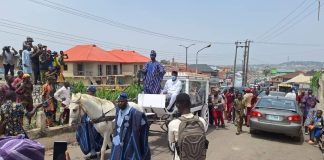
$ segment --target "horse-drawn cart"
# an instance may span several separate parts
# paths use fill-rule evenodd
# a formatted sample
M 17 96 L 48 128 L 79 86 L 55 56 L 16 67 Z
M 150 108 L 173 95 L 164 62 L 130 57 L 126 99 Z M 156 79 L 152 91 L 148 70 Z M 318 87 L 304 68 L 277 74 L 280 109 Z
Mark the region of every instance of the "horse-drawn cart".
M 182 88 L 181 92 L 186 93 L 190 96 L 191 104 L 191 112 L 198 115 L 206 120 L 206 122 L 209 122 L 209 112 L 207 102 L 208 98 L 209 86 L 209 77 L 203 75 L 199 75 L 184 73 L 179 73 L 178 79 L 182 82 Z M 165 95 L 161 94 L 138 94 L 138 105 L 144 108 L 145 111 L 148 118 L 149 122 L 153 123 L 157 122 L 162 122 L 161 127 L 166 133 L 168 129 L 168 124 L 170 121 L 178 116 L 178 113 L 176 112 L 171 113 L 167 112 L 166 107 L 168 103 Z M 162 87 L 166 81 L 171 78 L 171 74 L 167 73 L 164 77 Z M 173 148 L 170 143 L 169 144 L 170 149 Z M 175 106 L 173 103 L 173 107 L 175 110 Z M 206 123 L 207 125 L 206 127 L 208 128 L 208 123 Z

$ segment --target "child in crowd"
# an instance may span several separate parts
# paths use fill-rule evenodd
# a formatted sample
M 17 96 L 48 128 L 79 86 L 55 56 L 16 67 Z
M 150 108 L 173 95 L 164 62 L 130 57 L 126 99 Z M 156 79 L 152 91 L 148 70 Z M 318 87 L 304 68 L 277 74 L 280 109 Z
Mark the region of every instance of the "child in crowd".
M 311 125 L 309 125 L 310 135 L 310 139 L 308 143 L 311 144 L 318 144 L 319 140 L 320 139 L 323 132 L 323 126 L 324 128 L 322 113 L 323 115 L 323 111 L 321 110 L 317 110 L 316 115 L 313 119 L 311 123 Z
M 225 128 L 224 120 L 223 116 L 224 108 L 224 104 L 222 102 L 222 97 L 217 95 L 217 96 L 215 95 L 214 99 L 214 103 L 213 107 L 214 107 L 212 110 L 212 115 L 214 119 L 215 125 L 216 127 L 220 127 L 220 123 L 221 123 L 221 127 L 224 128 Z

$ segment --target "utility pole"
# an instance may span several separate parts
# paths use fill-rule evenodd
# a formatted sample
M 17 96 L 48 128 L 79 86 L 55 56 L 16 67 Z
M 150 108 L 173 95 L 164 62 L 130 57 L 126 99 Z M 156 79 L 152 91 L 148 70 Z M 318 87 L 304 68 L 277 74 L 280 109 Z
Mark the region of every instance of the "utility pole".
M 240 42 L 236 41 L 235 43 L 236 47 L 235 52 L 234 67 L 233 83 L 233 88 L 235 86 L 236 76 L 236 67 L 237 55 L 237 51 L 240 46 L 241 48 L 246 46 L 238 45 L 244 42 Z
M 243 72 L 242 77 L 242 87 L 243 87 L 247 84 L 245 83 L 246 73 L 246 65 L 247 51 L 247 40 L 243 43 L 245 44 L 244 47 L 244 53 L 243 57 L 242 72 Z
M 184 47 L 186 50 L 186 70 L 187 72 L 188 63 L 187 65 L 187 60 L 188 48 L 196 44 L 192 44 L 188 46 L 180 45 L 178 46 Z
M 251 41 L 247 40 L 246 43 L 247 41 L 247 54 L 246 63 L 246 67 L 245 71 L 246 69 L 245 74 L 245 85 L 246 87 L 248 78 L 249 64 L 249 57 L 250 45 Z
M 247 40 L 243 43 L 245 44 L 244 47 L 244 53 L 243 57 L 242 72 L 243 72 L 242 77 L 242 84 L 243 88 L 245 86 L 247 86 L 248 74 L 249 59 L 250 43 L 253 41 Z

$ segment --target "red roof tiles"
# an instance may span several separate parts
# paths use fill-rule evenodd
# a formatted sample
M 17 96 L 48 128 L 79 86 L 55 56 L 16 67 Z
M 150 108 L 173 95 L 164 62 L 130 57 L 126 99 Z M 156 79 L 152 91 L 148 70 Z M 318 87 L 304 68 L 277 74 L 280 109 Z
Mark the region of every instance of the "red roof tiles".
M 107 51 L 107 53 L 113 56 L 117 57 L 122 60 L 123 60 L 123 63 L 145 63 L 149 61 L 150 59 L 134 51 L 115 50 L 111 50 L 113 51 Z
M 110 51 L 106 51 L 95 45 L 78 45 L 64 52 L 70 57 L 64 61 L 69 62 L 104 62 L 125 63 L 145 63 L 149 61 L 149 58 L 146 57 L 134 51 L 114 50 Z

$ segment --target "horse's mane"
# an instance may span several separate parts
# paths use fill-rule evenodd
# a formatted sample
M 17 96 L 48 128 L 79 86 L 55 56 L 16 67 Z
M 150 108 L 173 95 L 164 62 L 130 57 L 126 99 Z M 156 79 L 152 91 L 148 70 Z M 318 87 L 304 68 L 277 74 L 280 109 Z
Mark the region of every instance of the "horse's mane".
M 114 103 L 108 100 L 99 98 L 97 97 L 86 94 L 81 94 L 82 97 L 86 97 L 87 99 L 92 100 L 99 105 L 103 104 L 103 105 L 108 103 L 112 105 L 114 105 Z
M 100 107 L 96 109 L 102 110 L 102 112 L 106 112 L 110 110 L 114 110 L 115 106 L 115 104 L 110 101 L 105 99 L 101 99 L 97 97 L 96 97 L 86 94 L 76 93 L 78 94 L 73 94 L 72 97 L 72 101 L 75 101 L 73 102 L 80 100 L 78 99 L 82 99 L 88 102 L 93 104 L 93 106 L 97 106 Z M 114 112 L 112 112 L 110 113 L 114 115 Z M 94 107 L 93 109 L 95 109 Z

